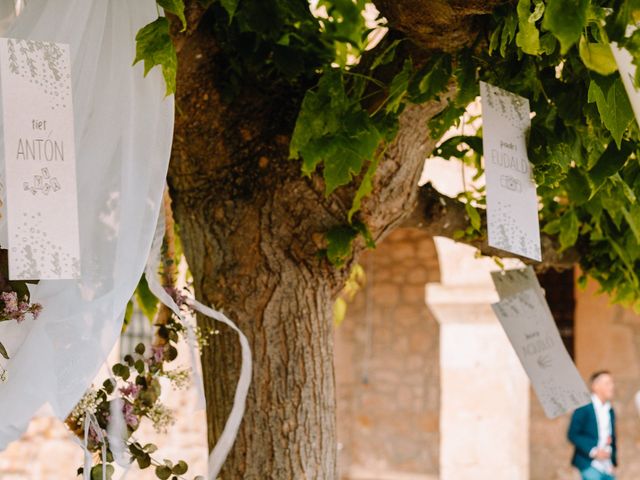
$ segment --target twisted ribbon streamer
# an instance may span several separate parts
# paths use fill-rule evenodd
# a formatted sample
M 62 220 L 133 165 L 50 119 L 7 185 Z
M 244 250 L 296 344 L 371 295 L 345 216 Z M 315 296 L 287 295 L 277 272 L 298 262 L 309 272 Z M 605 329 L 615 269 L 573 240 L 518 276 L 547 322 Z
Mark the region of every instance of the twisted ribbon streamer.
M 237 333 L 241 347 L 241 356 L 242 360 L 239 379 L 234 397 L 234 403 L 222 433 L 215 446 L 210 453 L 208 464 L 208 480 L 216 479 L 235 441 L 245 410 L 247 396 L 252 374 L 252 355 L 248 340 L 236 324 L 221 312 L 206 306 L 194 299 L 188 299 L 187 304 L 190 308 L 210 318 L 225 324 Z M 173 299 L 160 284 L 157 273 L 160 263 L 160 253 L 165 229 L 164 208 L 160 213 L 147 265 L 145 269 L 145 274 L 150 291 L 179 318 L 187 328 L 187 338 L 189 346 L 193 378 L 199 393 L 199 400 L 204 401 L 204 394 L 203 381 L 198 369 L 197 360 L 195 356 L 195 335 L 192 328 Z
M 97 419 L 93 413 L 86 412 L 85 416 L 84 425 L 84 442 L 83 446 L 84 452 L 84 457 L 83 480 L 91 480 L 92 457 L 88 447 L 88 440 L 90 429 L 92 425 L 101 444 L 102 470 L 102 480 L 107 480 L 107 452 L 105 438 L 101 428 L 98 423 Z

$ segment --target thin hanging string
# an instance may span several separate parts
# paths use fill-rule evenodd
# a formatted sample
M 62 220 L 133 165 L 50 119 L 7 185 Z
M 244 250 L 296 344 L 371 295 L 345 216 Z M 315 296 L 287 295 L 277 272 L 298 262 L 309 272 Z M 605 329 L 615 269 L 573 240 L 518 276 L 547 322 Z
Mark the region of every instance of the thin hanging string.
M 187 305 L 191 308 L 208 317 L 225 324 L 238 334 L 241 351 L 241 363 L 240 374 L 234 397 L 234 403 L 222 433 L 210 454 L 208 464 L 208 480 L 216 480 L 219 473 L 235 441 L 245 411 L 247 394 L 251 383 L 252 367 L 252 355 L 248 340 L 239 328 L 221 312 L 208 307 L 193 299 L 187 299 Z M 164 212 L 161 210 L 153 241 L 149 258 L 145 271 L 145 275 L 151 292 L 176 315 L 186 325 L 189 332 L 190 327 L 179 307 L 172 298 L 159 283 L 157 272 L 160 264 L 160 251 L 165 230 L 164 221 Z M 190 339 L 195 339 L 194 333 L 189 333 L 188 337 L 194 377 L 198 390 L 204 399 L 204 391 L 201 377 L 195 357 L 196 345 Z

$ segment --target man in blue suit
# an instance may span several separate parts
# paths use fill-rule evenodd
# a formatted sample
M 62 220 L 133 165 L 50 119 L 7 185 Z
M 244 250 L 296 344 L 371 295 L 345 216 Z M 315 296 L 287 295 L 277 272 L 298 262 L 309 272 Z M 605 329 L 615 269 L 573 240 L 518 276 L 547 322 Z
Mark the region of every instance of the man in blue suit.
M 575 448 L 572 463 L 580 472 L 583 480 L 615 480 L 614 470 L 617 465 L 617 449 L 615 427 L 615 416 L 611 403 L 614 393 L 614 381 L 609 371 L 600 371 L 593 374 L 590 380 L 592 395 L 592 402 L 576 410 L 573 414 L 568 432 L 568 438 Z

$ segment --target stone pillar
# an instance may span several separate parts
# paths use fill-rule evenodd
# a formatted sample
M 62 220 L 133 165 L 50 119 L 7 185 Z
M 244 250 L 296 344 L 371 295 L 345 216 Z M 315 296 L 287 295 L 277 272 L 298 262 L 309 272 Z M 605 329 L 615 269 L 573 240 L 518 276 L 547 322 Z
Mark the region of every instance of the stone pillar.
M 527 480 L 529 476 L 529 385 L 527 377 L 490 306 L 497 299 L 488 271 L 498 268 L 489 259 L 474 259 L 474 249 L 443 239 L 436 239 L 441 272 L 441 283 L 427 285 L 427 304 L 440 325 L 440 376 L 441 380 L 440 443 L 440 480 L 473 480 L 487 478 L 494 480 Z

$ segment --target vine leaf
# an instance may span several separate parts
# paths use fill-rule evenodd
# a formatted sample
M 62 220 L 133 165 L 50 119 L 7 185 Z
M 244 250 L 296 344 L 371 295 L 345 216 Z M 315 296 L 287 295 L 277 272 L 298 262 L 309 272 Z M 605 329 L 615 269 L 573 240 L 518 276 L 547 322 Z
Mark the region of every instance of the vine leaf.
M 621 209 L 623 215 L 629 225 L 634 236 L 637 242 L 640 244 L 640 205 L 636 204 L 633 204 L 628 207 L 622 206 Z
M 547 3 L 542 25 L 544 29 L 549 30 L 559 40 L 561 47 L 561 52 L 564 54 L 578 41 L 587 22 L 587 16 L 590 0 L 549 0 Z
M 351 223 L 354 214 L 360 210 L 362 200 L 373 191 L 373 178 L 379 162 L 379 157 L 376 156 L 370 163 L 355 194 L 351 208 L 348 214 L 348 219 Z
M 617 71 L 617 65 L 612 53 L 610 45 L 606 44 L 588 42 L 586 38 L 582 36 L 579 43 L 579 55 L 586 67 L 602 75 L 610 75 Z
M 9 359 L 10 358 L 6 349 L 2 343 L 0 341 L 0 355 L 2 355 L 5 359 Z
M 322 164 L 325 183 L 325 192 L 328 196 L 337 188 L 347 184 L 360 173 L 365 161 L 373 158 L 383 138 L 383 134 L 376 128 L 368 113 L 362 109 L 358 102 L 351 102 L 345 92 L 341 73 L 336 70 L 329 70 L 320 80 L 316 91 L 311 90 L 305 95 L 290 144 L 290 159 L 296 159 L 302 156 L 302 174 L 309 176 Z
M 226 10 L 229 17 L 230 21 L 232 20 L 237 10 L 239 0 L 220 0 L 222 7 Z
M 535 25 L 535 21 L 536 17 L 531 14 L 531 0 L 519 0 L 517 7 L 518 20 L 519 30 L 516 36 L 516 43 L 522 50 L 524 52 L 531 55 L 537 55 L 540 50 L 540 37 L 538 28 Z
M 631 149 L 629 144 L 626 142 L 622 144 L 619 150 L 614 143 L 610 143 L 608 147 L 595 164 L 589 171 L 589 176 L 594 186 L 594 190 L 600 188 L 607 178 L 615 174 L 623 167 L 631 153 Z
M 560 222 L 561 227 L 559 235 L 559 239 L 561 247 L 560 252 L 574 245 L 577 240 L 579 232 L 579 222 L 575 212 L 573 209 L 562 215 Z
M 185 16 L 185 6 L 183 0 L 156 0 L 158 5 L 168 12 L 175 14 L 180 20 L 183 26 L 182 31 L 185 31 L 187 24 Z
M 589 103 L 595 102 L 603 123 L 610 132 L 615 141 L 619 149 L 621 147 L 622 137 L 625 131 L 634 118 L 631 106 L 620 77 L 619 76 L 612 80 L 606 77 L 594 77 L 590 82 L 588 92 L 588 99 Z
M 103 464 L 99 464 L 92 467 L 90 472 L 90 476 L 91 480 L 101 480 L 106 477 L 108 480 L 112 479 L 115 469 L 112 465 L 106 465 L 106 468 Z M 103 467 L 105 471 L 103 476 Z
M 147 281 L 146 276 L 143 274 L 138 284 L 135 294 L 139 307 L 150 322 L 153 322 L 154 319 L 158 310 L 158 305 L 159 301 L 150 290 Z
M 475 231 L 479 231 L 481 228 L 481 218 L 479 213 L 476 208 L 469 203 L 465 203 L 465 209 L 470 221 L 471 225 Z
M 342 266 L 351 254 L 353 241 L 357 236 L 359 232 L 351 226 L 345 225 L 340 225 L 329 230 L 326 234 L 326 238 L 328 243 L 327 252 L 327 256 L 330 262 L 336 266 Z
M 144 75 L 146 76 L 152 68 L 158 65 L 161 67 L 166 86 L 166 95 L 168 96 L 175 93 L 176 89 L 177 57 L 176 51 L 170 36 L 169 21 L 164 17 L 159 17 L 158 19 L 142 28 L 136 35 L 136 55 L 134 61 L 134 65 L 141 61 L 144 63 Z

